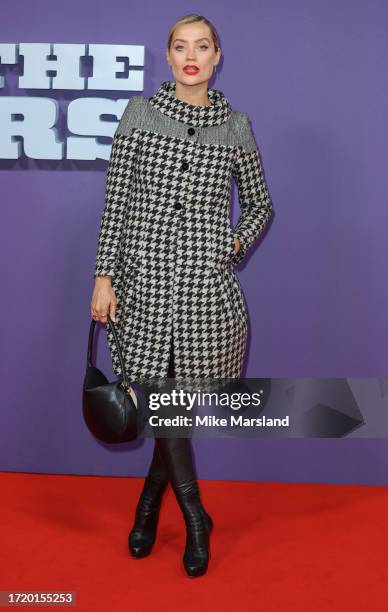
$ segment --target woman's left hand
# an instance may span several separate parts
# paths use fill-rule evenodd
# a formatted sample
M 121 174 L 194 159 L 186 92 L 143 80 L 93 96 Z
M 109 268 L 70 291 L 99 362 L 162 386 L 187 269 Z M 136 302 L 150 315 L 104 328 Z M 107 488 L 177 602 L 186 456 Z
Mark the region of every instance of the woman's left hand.
M 236 237 L 234 237 L 235 247 L 235 253 L 236 255 L 239 251 L 240 247 L 240 240 Z

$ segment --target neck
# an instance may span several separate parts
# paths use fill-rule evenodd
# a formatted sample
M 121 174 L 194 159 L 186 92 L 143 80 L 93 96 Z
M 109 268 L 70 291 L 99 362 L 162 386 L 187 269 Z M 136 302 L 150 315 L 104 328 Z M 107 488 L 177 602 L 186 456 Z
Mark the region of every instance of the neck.
M 206 81 L 196 85 L 188 85 L 177 82 L 175 84 L 175 97 L 180 100 L 186 103 L 196 106 L 211 106 L 208 96 L 208 82 Z

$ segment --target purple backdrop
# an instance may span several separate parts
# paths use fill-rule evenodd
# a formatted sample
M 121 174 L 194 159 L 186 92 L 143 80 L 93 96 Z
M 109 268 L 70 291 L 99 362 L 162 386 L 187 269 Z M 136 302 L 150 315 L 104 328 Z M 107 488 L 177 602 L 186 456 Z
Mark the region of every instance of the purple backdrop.
M 246 377 L 387 377 L 388 286 L 385 281 L 388 252 L 387 229 L 387 202 L 388 174 L 385 170 L 387 87 L 386 74 L 388 5 L 382 0 L 313 1 L 309 0 L 225 3 L 220 1 L 188 3 L 176 0 L 165 3 L 92 0 L 81 3 L 69 0 L 58 9 L 48 0 L 12 3 L 4 0 L 1 5 L 1 42 L 44 42 L 144 44 L 146 49 L 144 95 L 151 95 L 165 78 L 172 78 L 164 57 L 166 33 L 174 19 L 194 10 L 211 18 L 220 32 L 224 58 L 213 86 L 226 92 L 234 109 L 247 112 L 252 120 L 276 214 L 269 231 L 238 272 L 248 303 L 251 327 Z M 103 199 L 106 162 L 38 161 L 23 157 L 17 161 L 1 161 L 1 226 L 3 318 L 1 329 L 1 356 L 2 406 L 0 470 L 15 471 L 143 476 L 149 464 L 152 441 L 148 439 L 118 448 L 108 448 L 94 440 L 84 426 L 81 411 L 81 388 L 85 365 L 92 278 Z M 247 480 L 387 484 L 385 461 L 388 445 L 384 439 L 317 440 L 313 439 L 266 440 L 258 439 L 194 439 L 198 477 Z M 20 67 L 0 68 L 7 81 L 0 95 L 42 95 L 59 99 L 63 116 L 71 99 L 90 94 L 118 98 L 131 96 L 122 92 L 23 91 L 16 88 Z M 99 335 L 99 365 L 111 372 L 103 331 Z M 234 188 L 233 222 L 238 218 L 237 194 Z

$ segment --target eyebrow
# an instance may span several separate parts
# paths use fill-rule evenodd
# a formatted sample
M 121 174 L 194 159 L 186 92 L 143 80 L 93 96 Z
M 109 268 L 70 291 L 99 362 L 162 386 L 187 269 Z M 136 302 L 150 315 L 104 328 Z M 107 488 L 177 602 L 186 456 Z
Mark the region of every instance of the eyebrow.
M 210 42 L 208 38 L 207 37 L 204 37 L 197 39 L 193 42 L 197 42 L 201 40 L 208 40 L 206 41 Z M 173 40 L 175 41 L 174 42 L 178 41 L 187 42 L 187 40 L 178 38 Z

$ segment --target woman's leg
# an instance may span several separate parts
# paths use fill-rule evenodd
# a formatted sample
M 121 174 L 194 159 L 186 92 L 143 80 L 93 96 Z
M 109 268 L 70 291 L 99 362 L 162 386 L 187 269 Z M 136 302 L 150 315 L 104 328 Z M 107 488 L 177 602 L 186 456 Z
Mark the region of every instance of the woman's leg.
M 158 520 L 163 496 L 168 484 L 168 479 L 165 475 L 165 471 L 161 461 L 156 442 L 153 457 L 147 476 L 145 478 L 143 488 L 136 508 L 134 524 L 128 538 L 128 545 L 132 556 L 139 558 L 150 554 L 156 538 Z
M 143 488 L 136 508 L 134 524 L 128 538 L 128 545 L 132 556 L 139 558 L 147 556 L 152 550 L 156 537 L 159 514 L 163 496 L 169 481 L 168 474 L 159 450 L 156 440 L 154 440 L 154 446 L 153 455 L 147 475 L 145 478 Z M 168 376 L 171 376 L 173 371 L 173 360 L 172 350 L 170 350 L 170 361 L 169 365 Z
M 161 457 L 156 441 L 154 439 L 154 445 L 153 454 L 149 468 L 147 476 L 151 478 L 156 482 L 160 483 L 160 485 L 166 488 L 169 481 L 167 472 L 164 464 Z
M 196 477 L 192 453 L 191 441 L 188 437 L 178 438 L 156 438 L 158 448 L 186 524 L 186 544 L 183 561 L 187 573 L 191 576 L 198 576 L 206 573 L 209 557 L 209 537 L 213 522 L 203 507 Z M 173 367 L 170 373 L 171 377 L 176 376 Z

